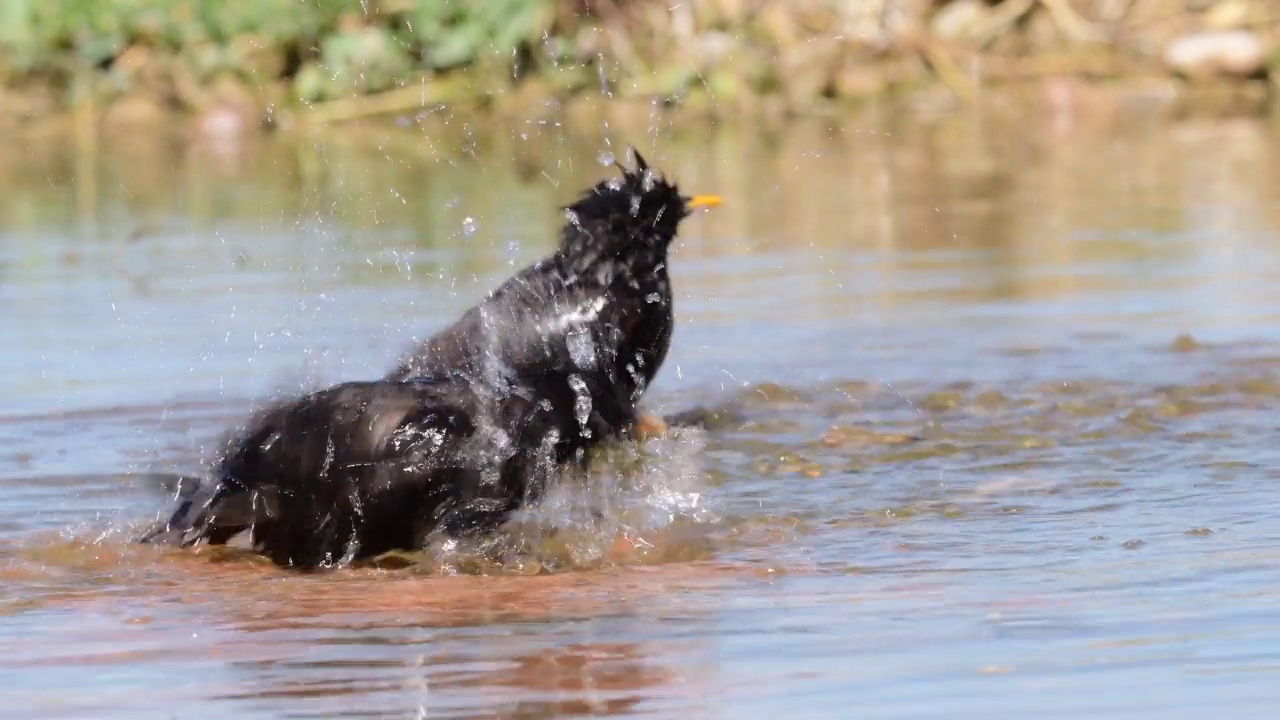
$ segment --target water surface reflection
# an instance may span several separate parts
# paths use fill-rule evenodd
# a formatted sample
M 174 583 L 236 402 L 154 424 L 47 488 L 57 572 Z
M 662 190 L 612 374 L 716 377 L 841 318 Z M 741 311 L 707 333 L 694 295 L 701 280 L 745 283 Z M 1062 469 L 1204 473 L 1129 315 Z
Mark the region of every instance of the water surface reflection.
M 1179 717 L 1251 709 L 1277 697 L 1268 677 L 1280 664 L 1273 568 L 1278 550 L 1275 421 L 1280 404 L 1280 187 L 1276 143 L 1266 121 L 1084 111 L 1073 121 L 999 107 L 943 118 L 859 115 L 842 124 L 806 119 L 782 130 L 747 123 L 649 128 L 531 123 L 468 141 L 455 126 L 392 127 L 259 139 L 239 154 L 161 138 L 0 144 L 0 303 L 10 321 L 0 326 L 0 631 L 8 707 L 22 717 L 552 717 L 557 716 L 858 717 Z M 658 411 L 696 416 L 707 429 L 611 456 L 601 472 L 515 525 L 500 558 L 473 547 L 401 557 L 382 566 L 315 575 L 286 574 L 240 550 L 186 553 L 128 545 L 130 532 L 164 506 L 164 490 L 179 473 L 201 473 L 218 438 L 266 395 L 382 373 L 409 343 L 447 321 L 500 278 L 550 248 L 558 204 L 600 176 L 606 134 L 613 148 L 634 139 L 686 188 L 725 195 L 720 211 L 691 221 L 673 259 L 679 324 L 672 354 L 649 399 Z M 607 523 L 584 524 L 583 502 L 605 500 Z

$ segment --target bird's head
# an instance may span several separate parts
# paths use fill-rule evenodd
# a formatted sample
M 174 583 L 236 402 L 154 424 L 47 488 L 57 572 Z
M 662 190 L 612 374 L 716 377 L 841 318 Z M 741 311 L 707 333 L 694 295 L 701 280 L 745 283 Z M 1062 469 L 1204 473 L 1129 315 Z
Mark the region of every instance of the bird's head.
M 575 202 L 565 207 L 566 222 L 562 234 L 561 250 L 567 253 L 593 248 L 605 251 L 609 255 L 618 255 L 630 249 L 647 249 L 665 253 L 676 234 L 680 222 L 698 208 L 713 207 L 721 203 L 720 197 L 707 195 L 683 196 L 675 185 L 650 168 L 642 156 L 632 147 L 627 149 L 633 160 L 634 170 L 617 163 L 621 176 L 602 181 L 582 194 Z

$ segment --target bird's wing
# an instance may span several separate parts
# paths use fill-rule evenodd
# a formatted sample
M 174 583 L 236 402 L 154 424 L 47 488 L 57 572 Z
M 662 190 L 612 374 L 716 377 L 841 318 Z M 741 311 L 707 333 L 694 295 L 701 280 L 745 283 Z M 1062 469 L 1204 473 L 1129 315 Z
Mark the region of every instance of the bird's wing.
M 504 293 L 477 309 L 487 352 L 514 367 L 568 373 L 593 370 L 602 363 L 613 359 L 620 350 L 629 328 L 618 326 L 623 314 L 617 308 L 624 300 L 611 292 L 609 286 L 595 279 L 568 275 L 559 268 L 517 276 L 503 288 Z
M 188 525 L 197 530 L 203 527 L 248 527 L 259 514 L 275 515 L 280 493 L 324 494 L 344 491 L 334 484 L 362 483 L 389 467 L 398 472 L 416 462 L 423 470 L 435 458 L 456 454 L 474 431 L 473 411 L 468 402 L 468 389 L 456 383 L 440 387 L 425 387 L 421 384 L 354 383 L 335 387 L 275 407 L 260 415 L 231 446 L 219 466 L 217 490 Z

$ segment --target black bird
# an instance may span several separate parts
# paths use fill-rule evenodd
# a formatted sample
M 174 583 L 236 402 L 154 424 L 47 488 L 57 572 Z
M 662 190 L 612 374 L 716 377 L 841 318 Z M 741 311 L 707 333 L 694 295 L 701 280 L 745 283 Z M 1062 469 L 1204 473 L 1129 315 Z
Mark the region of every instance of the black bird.
M 254 547 L 280 565 L 304 568 L 339 565 L 394 549 L 416 549 L 437 529 L 456 537 L 496 530 L 516 508 L 539 497 L 552 475 L 583 459 L 586 449 L 632 430 L 640 417 L 636 405 L 668 355 L 673 323 L 667 252 L 681 221 L 696 208 L 720 204 L 718 196 L 685 197 L 631 149 L 636 168 L 592 187 L 567 208 L 558 250 L 504 282 L 454 323 L 423 343 L 402 365 L 379 381 L 343 383 L 267 410 L 230 443 L 218 465 L 210 497 L 202 503 L 188 492 L 170 519 L 143 537 L 144 543 L 175 535 L 182 545 L 223 544 L 247 529 Z

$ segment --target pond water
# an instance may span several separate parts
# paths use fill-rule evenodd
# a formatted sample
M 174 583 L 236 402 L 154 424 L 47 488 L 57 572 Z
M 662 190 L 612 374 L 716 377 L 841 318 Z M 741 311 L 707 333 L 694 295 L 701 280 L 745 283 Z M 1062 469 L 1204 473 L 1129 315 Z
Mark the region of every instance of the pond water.
M 870 115 L 766 127 L 748 122 L 617 127 L 531 122 L 479 133 L 464 119 L 220 143 L 184 134 L 8 139 L 0 152 L 0 555 L 0 716 L 17 718 L 500 717 L 1189 717 L 1252 711 L 1280 700 L 1280 455 L 1274 442 L 1280 404 L 1280 138 L 1267 118 L 1168 118 L 1139 111 L 1071 116 L 992 109 L 947 115 Z M 704 422 L 600 459 L 587 482 L 569 483 L 512 523 L 500 562 L 480 548 L 438 548 L 385 565 L 305 575 L 280 570 L 239 550 L 188 552 L 130 545 L 129 538 L 167 508 L 173 475 L 204 472 L 215 443 L 264 398 L 383 373 L 409 347 L 552 246 L 558 206 L 607 173 L 600 156 L 631 141 L 686 190 L 722 194 L 725 205 L 687 221 L 672 258 L 678 323 L 673 350 L 646 402 L 653 410 Z

